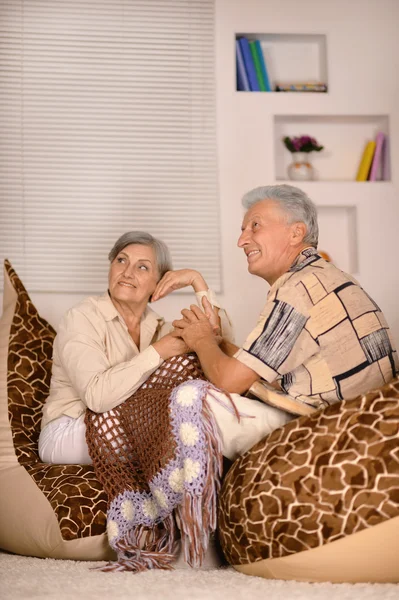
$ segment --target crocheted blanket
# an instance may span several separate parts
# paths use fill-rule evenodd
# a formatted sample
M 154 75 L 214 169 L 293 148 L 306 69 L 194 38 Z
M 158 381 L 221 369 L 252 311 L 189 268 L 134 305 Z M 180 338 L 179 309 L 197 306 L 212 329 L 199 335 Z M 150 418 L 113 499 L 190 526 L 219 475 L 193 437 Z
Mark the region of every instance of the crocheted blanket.
M 222 467 L 221 447 L 218 430 L 206 400 L 206 394 L 215 388 L 206 380 L 195 355 L 190 354 L 175 357 L 164 363 L 157 370 L 133 396 L 112 410 L 105 413 L 86 412 L 86 439 L 96 475 L 108 495 L 107 530 L 110 545 L 117 552 L 117 562 L 108 563 L 102 570 L 137 571 L 156 568 L 171 569 L 177 553 L 179 529 L 186 562 L 193 567 L 200 567 L 207 548 L 210 533 L 216 529 L 216 502 Z

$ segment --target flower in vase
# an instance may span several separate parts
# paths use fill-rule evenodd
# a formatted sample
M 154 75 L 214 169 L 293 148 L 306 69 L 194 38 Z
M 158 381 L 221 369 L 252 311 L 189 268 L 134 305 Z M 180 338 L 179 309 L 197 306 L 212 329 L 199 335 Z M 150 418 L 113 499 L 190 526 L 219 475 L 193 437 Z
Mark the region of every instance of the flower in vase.
M 284 144 L 289 151 L 293 153 L 297 152 L 301 152 L 308 153 L 315 151 L 319 152 L 325 147 L 319 145 L 316 139 L 309 136 L 304 135 L 299 137 L 289 137 L 287 136 L 283 138 Z

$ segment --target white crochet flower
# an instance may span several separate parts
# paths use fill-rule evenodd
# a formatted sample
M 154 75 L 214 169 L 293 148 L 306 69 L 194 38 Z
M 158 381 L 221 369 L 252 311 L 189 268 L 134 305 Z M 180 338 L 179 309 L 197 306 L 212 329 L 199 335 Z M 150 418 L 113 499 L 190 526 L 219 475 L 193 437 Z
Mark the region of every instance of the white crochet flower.
M 157 488 L 153 493 L 159 506 L 162 508 L 167 508 L 168 506 L 168 501 L 167 497 L 165 493 L 161 488 Z
M 155 519 L 157 517 L 158 513 L 158 506 L 157 508 L 156 502 L 150 499 L 146 499 L 143 503 L 143 511 L 144 515 L 151 518 L 151 519 Z
M 119 528 L 117 522 L 113 520 L 108 520 L 107 525 L 107 533 L 109 541 L 111 541 L 117 537 L 119 533 Z
M 197 478 L 200 472 L 200 463 L 199 461 L 195 461 L 190 458 L 186 458 L 184 461 L 184 478 L 185 482 L 190 483 L 195 479 Z
M 132 521 L 134 517 L 135 513 L 135 508 L 131 500 L 125 499 L 127 500 L 124 500 L 121 506 L 121 511 L 124 518 L 128 521 Z
M 193 404 L 195 391 L 194 387 L 188 385 L 178 390 L 176 398 L 177 403 L 182 406 L 190 406 Z
M 184 474 L 184 470 L 183 469 L 175 468 L 171 473 L 169 477 L 169 484 L 173 491 L 176 492 L 182 492 L 183 490 Z
M 193 423 L 189 422 L 183 422 L 180 427 L 179 433 L 182 441 L 184 445 L 191 447 L 195 445 L 198 440 L 199 436 L 199 432 L 197 428 Z

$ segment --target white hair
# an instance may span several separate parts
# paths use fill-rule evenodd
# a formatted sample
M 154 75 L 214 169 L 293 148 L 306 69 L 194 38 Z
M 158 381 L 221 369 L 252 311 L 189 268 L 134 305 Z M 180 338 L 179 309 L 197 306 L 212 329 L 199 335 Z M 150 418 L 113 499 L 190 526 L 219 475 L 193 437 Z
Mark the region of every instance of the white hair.
M 129 245 L 134 244 L 148 246 L 152 247 L 155 253 L 157 268 L 161 279 L 165 273 L 173 269 L 172 262 L 169 250 L 165 243 L 148 233 L 139 231 L 132 231 L 124 234 L 116 241 L 108 256 L 110 262 L 112 262 L 123 249 Z
M 243 206 L 248 209 L 255 204 L 263 200 L 274 200 L 286 214 L 288 218 L 288 223 L 302 222 L 306 225 L 307 231 L 303 241 L 317 249 L 319 232 L 316 207 L 312 200 L 301 189 L 290 185 L 283 184 L 279 185 L 262 186 L 255 188 L 250 191 L 243 196 L 242 201 Z

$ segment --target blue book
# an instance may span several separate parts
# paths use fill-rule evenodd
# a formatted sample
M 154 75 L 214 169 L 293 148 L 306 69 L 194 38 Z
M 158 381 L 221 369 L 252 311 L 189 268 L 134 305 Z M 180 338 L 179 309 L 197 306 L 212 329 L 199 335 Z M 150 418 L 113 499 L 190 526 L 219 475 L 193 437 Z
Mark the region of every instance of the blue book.
M 262 75 L 265 83 L 266 91 L 272 91 L 268 74 L 260 41 L 256 40 L 255 42 L 259 59 Z
M 251 51 L 250 49 L 249 42 L 245 37 L 241 37 L 239 41 L 241 48 L 246 71 L 250 87 L 250 91 L 260 91 L 260 90 Z
M 250 88 L 246 71 L 243 57 L 239 40 L 236 40 L 236 55 L 237 77 L 237 91 L 250 91 Z

